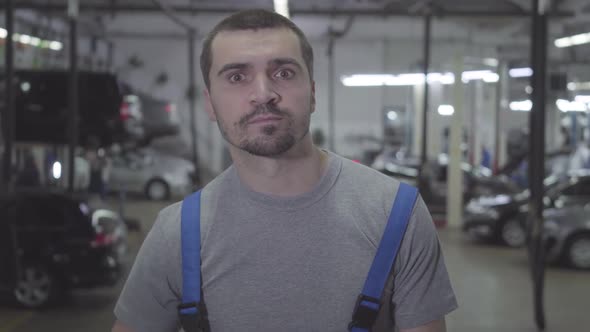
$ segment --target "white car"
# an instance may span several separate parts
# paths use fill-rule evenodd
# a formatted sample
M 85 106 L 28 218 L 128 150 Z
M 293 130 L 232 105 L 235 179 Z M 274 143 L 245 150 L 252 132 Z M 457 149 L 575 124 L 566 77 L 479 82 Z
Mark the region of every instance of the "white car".
M 193 181 L 195 173 L 195 169 L 193 165 L 190 161 L 180 158 L 163 154 L 150 149 L 143 149 L 134 151 L 126 152 L 112 157 L 111 170 L 107 187 L 108 191 L 120 191 L 142 193 L 148 198 L 152 200 L 164 200 L 173 197 L 182 197 L 190 193 L 194 190 L 194 185 Z

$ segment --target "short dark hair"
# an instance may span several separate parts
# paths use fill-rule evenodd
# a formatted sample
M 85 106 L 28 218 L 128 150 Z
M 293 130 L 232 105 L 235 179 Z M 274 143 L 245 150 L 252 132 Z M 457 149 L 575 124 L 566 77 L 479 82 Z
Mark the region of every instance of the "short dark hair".
M 217 34 L 223 31 L 254 30 L 272 28 L 286 28 L 295 33 L 299 40 L 302 56 L 310 76 L 313 77 L 313 52 L 312 48 L 304 34 L 291 20 L 279 14 L 267 10 L 260 9 L 246 10 L 238 12 L 224 19 L 214 27 L 204 40 L 200 60 L 200 65 L 204 81 L 207 88 L 211 87 L 209 75 L 212 63 L 212 43 Z

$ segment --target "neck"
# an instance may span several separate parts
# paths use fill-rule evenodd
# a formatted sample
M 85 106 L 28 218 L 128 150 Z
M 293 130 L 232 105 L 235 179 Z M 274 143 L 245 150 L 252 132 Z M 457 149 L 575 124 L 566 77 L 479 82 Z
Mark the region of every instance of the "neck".
M 261 193 L 279 196 L 295 196 L 311 191 L 320 180 L 327 165 L 328 155 L 314 146 L 308 134 L 304 139 L 291 149 L 280 156 L 264 157 L 255 156 L 230 145 L 230 152 L 240 180 L 252 190 Z

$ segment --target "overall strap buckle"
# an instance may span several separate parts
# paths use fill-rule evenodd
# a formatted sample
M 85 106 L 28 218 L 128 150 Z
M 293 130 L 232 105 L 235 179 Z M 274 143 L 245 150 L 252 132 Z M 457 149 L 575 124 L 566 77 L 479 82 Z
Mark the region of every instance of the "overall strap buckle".
M 207 311 L 204 303 L 189 302 L 187 303 L 183 303 L 178 306 L 179 319 L 182 327 L 185 332 L 210 332 L 210 328 Z

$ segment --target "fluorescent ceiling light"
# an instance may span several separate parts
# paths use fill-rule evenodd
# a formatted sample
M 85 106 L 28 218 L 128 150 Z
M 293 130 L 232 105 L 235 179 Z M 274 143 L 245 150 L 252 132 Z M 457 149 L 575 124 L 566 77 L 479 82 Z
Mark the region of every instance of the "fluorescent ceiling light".
M 489 70 L 475 70 L 473 71 L 464 71 L 462 74 L 462 80 L 463 82 L 467 82 L 471 80 L 481 80 L 488 75 L 493 73 Z
M 45 48 L 49 48 L 56 51 L 59 51 L 63 49 L 63 44 L 58 41 L 53 41 L 43 40 L 37 37 L 24 34 L 14 33 L 12 38 L 14 42 L 18 42 L 22 44 L 31 45 L 37 47 Z M 0 39 L 3 39 L 7 37 L 7 30 L 3 28 L 0 28 Z
M 517 78 L 524 77 L 528 77 L 532 76 L 533 72 L 534 71 L 530 68 L 526 67 L 527 68 L 513 68 L 509 70 L 509 73 L 510 77 Z
M 393 111 L 389 111 L 387 114 L 387 118 L 392 121 L 395 121 L 398 117 L 397 112 Z
M 32 37 L 30 41 L 30 45 L 31 45 L 36 47 L 40 45 L 41 41 L 41 39 L 36 37 Z
M 62 170 L 62 166 L 60 162 L 57 161 L 53 163 L 52 170 L 52 174 L 54 179 L 59 179 L 61 178 Z
M 531 100 L 524 100 L 522 101 L 516 101 L 510 102 L 509 106 L 512 111 L 530 111 L 532 108 L 532 104 Z
M 26 45 L 30 44 L 32 38 L 31 37 L 31 36 L 23 34 L 24 35 L 20 35 L 19 42 L 23 44 L 28 44 Z
M 341 81 L 343 85 L 348 86 L 411 86 L 424 84 L 424 73 L 405 73 L 396 75 L 390 74 L 357 74 L 341 76 Z M 462 73 L 462 78 L 463 82 L 468 82 L 474 80 L 483 80 L 484 82 L 493 83 L 499 81 L 499 75 L 489 70 L 478 70 L 476 71 L 466 71 Z M 434 72 L 427 75 L 428 83 L 438 83 L 447 85 L 455 83 L 454 73 L 444 73 L 438 73 Z
M 569 37 L 565 37 L 557 39 L 554 41 L 554 45 L 559 48 L 562 48 L 574 46 L 583 44 L 590 43 L 590 32 L 586 32 L 588 33 L 584 33 L 575 35 Z
M 455 81 L 454 74 L 452 73 L 429 73 L 428 76 L 428 82 L 431 83 L 435 83 L 437 82 L 443 84 L 453 84 Z M 423 78 L 423 74 L 421 74 L 422 76 Z M 423 79 L 422 82 L 423 84 Z
M 484 64 L 493 67 L 497 67 L 499 65 L 499 61 L 497 59 L 493 58 L 484 58 L 483 61 Z
M 574 101 L 570 101 L 563 99 L 559 99 L 555 102 L 559 110 L 563 112 L 568 112 L 573 111 L 584 112 L 588 110 L 588 108 L 586 104 L 582 102 Z
M 440 105 L 438 108 L 438 113 L 443 116 L 449 116 L 454 114 L 454 107 L 451 105 Z
M 586 103 L 590 103 L 590 95 L 577 95 L 574 100 L 577 102 Z
M 62 43 L 57 41 L 51 41 L 49 44 L 49 48 L 56 51 L 60 51 L 63 47 Z
M 288 0 L 274 0 L 274 11 L 281 15 L 288 18 L 290 17 L 289 12 L 289 7 Z
M 569 82 L 567 85 L 568 90 L 572 91 L 581 90 L 590 90 L 590 82 Z

